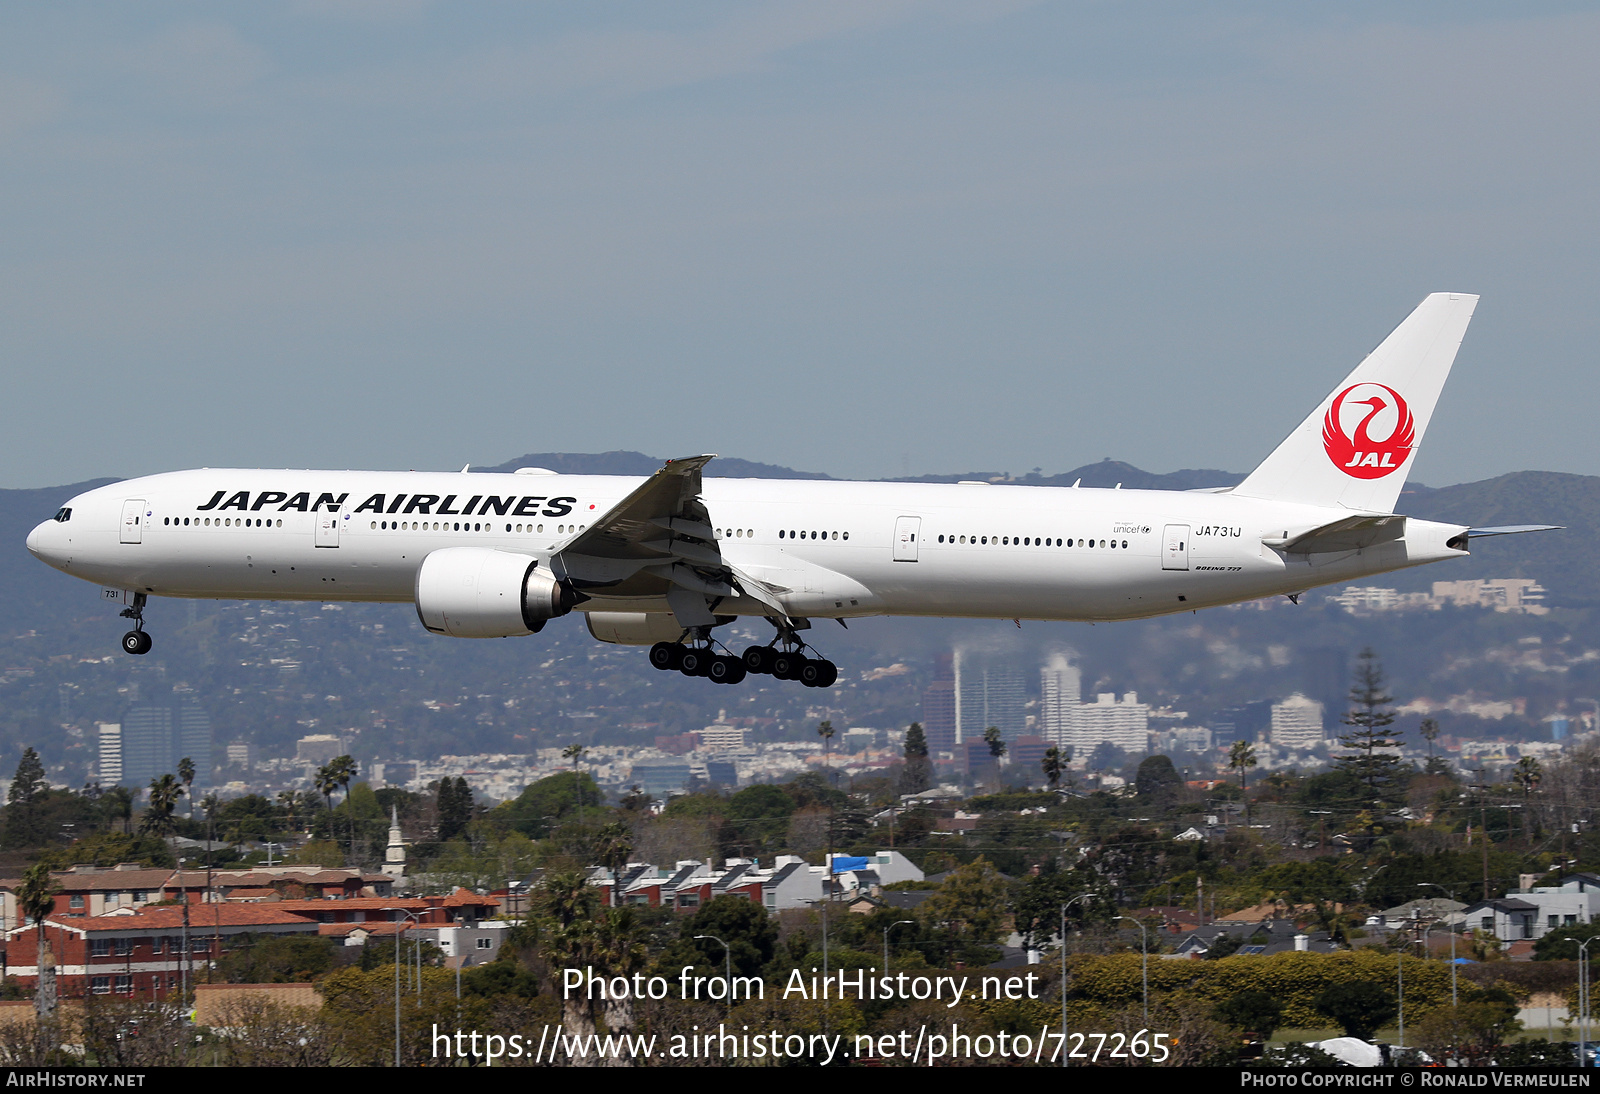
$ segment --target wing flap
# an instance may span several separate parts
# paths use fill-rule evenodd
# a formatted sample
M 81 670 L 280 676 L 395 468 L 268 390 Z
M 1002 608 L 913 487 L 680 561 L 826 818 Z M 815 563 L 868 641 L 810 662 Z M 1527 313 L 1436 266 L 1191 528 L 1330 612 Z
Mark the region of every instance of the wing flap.
M 612 596 L 664 596 L 681 626 L 711 626 L 717 601 L 742 594 L 770 609 L 777 618 L 788 620 L 788 613 L 770 587 L 731 566 L 722 555 L 707 511 L 701 499 L 702 469 L 714 456 L 708 454 L 670 461 L 561 549 L 554 563 L 584 587 Z

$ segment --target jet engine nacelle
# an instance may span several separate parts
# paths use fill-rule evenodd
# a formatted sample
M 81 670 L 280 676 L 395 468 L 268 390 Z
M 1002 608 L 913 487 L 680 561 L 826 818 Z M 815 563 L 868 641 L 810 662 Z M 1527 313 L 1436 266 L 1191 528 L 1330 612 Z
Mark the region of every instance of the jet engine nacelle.
M 589 631 L 594 638 L 602 642 L 627 645 L 650 645 L 660 642 L 677 642 L 683 637 L 684 627 L 669 613 L 587 612 L 586 617 Z
M 426 556 L 417 572 L 414 598 L 419 619 L 429 631 L 454 637 L 475 638 L 521 636 L 538 632 L 549 619 L 567 614 L 582 596 L 558 580 L 532 556 L 487 548 L 465 547 L 439 549 Z

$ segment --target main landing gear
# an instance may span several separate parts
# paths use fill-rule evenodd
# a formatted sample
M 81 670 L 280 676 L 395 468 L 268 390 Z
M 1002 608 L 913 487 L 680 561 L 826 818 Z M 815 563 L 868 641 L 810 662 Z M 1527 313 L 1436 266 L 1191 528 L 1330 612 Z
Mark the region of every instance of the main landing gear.
M 649 658 L 652 665 L 659 670 L 676 670 L 687 676 L 701 676 L 720 684 L 738 684 L 749 673 L 769 674 L 780 680 L 797 680 L 807 687 L 830 688 L 838 678 L 838 667 L 826 659 L 806 657 L 803 643 L 791 649 L 780 649 L 770 645 L 750 647 L 739 657 L 715 654 L 707 638 L 705 646 L 687 646 L 679 642 L 660 642 L 651 647 Z
M 659 670 L 676 670 L 687 676 L 708 677 L 713 683 L 733 685 L 741 682 L 746 675 L 746 668 L 741 660 L 731 655 L 719 655 L 709 646 L 686 646 L 677 642 L 660 642 L 651 647 L 649 657 L 651 664 Z
M 134 629 L 126 633 L 122 639 L 122 647 L 125 653 L 132 655 L 143 655 L 148 653 L 154 644 L 151 636 L 143 630 L 143 611 L 147 598 L 144 592 L 135 592 L 132 605 L 120 612 L 120 617 L 132 619 L 134 623 Z
M 837 665 L 825 659 L 806 657 L 805 652 L 803 645 L 793 649 L 779 649 L 772 646 L 758 646 L 747 649 L 741 657 L 748 671 L 769 674 L 780 680 L 796 680 L 808 687 L 829 688 L 836 682 L 838 675 Z

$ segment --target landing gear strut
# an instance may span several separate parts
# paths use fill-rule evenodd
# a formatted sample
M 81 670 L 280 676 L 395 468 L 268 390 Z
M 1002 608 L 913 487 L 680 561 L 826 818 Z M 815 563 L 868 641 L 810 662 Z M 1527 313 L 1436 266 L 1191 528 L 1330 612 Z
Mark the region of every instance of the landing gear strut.
M 132 655 L 143 655 L 148 653 L 154 644 L 150 635 L 143 630 L 143 612 L 147 599 L 146 594 L 142 592 L 135 592 L 132 605 L 120 612 L 120 617 L 132 619 L 135 627 L 122 637 L 122 647 L 125 653 Z

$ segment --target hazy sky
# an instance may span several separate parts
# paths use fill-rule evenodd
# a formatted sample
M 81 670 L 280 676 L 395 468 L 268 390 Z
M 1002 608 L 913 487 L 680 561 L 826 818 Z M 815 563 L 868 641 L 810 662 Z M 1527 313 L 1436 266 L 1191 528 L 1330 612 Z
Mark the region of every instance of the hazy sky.
M 1108 455 L 1158 471 L 1199 465 L 1247 471 L 1430 290 L 1484 296 L 1422 451 L 1416 478 L 1438 485 L 1528 468 L 1597 473 L 1600 9 L 1593 5 L 1382 4 L 488 3 L 12 4 L 0 9 L 0 345 L 5 374 L 0 486 L 35 486 L 201 465 L 457 468 L 534 451 L 714 452 L 857 477 L 981 469 L 1055 472 Z

